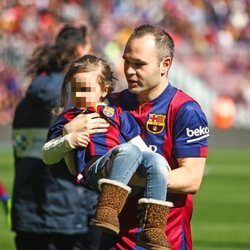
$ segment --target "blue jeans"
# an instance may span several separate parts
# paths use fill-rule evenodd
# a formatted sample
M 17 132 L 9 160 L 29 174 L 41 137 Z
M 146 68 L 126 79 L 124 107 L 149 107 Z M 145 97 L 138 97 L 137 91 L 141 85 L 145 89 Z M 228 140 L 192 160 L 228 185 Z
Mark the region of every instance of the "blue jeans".
M 86 185 L 95 191 L 99 193 L 98 182 L 100 178 L 106 178 L 120 182 L 126 185 L 128 184 L 133 175 L 137 171 L 141 175 L 147 179 L 145 191 L 145 197 L 160 200 L 166 200 L 166 196 L 167 192 L 166 190 L 167 184 L 167 163 L 164 157 L 159 154 L 152 152 L 141 152 L 138 147 L 132 144 L 128 143 L 124 143 L 113 148 L 108 152 L 104 155 L 96 160 L 90 167 L 87 173 L 86 180 Z
M 157 153 L 148 151 L 145 151 L 141 153 L 143 154 L 142 162 L 137 171 L 140 175 L 145 176 L 146 180 L 146 187 L 144 195 L 144 197 L 149 198 L 166 201 L 167 195 L 167 169 L 168 163 L 165 158 L 161 155 Z

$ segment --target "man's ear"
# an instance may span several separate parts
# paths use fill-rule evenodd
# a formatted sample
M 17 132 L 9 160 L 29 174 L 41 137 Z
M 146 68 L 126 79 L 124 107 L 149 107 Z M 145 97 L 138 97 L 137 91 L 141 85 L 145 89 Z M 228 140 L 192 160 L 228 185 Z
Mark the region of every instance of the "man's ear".
M 171 66 L 172 62 L 172 58 L 170 57 L 166 57 L 161 61 L 160 66 L 161 70 L 161 74 L 164 75 L 168 72 Z

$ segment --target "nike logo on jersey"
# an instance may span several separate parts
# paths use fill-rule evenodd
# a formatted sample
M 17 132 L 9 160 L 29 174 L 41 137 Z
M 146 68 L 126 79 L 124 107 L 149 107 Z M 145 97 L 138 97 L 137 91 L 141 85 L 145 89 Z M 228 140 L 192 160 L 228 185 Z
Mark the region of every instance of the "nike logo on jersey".
M 197 137 L 192 139 L 187 140 L 187 143 L 189 143 L 201 140 L 207 137 L 209 137 L 209 129 L 210 128 L 206 127 L 199 126 L 199 128 L 195 129 L 186 128 L 186 135 L 191 138 L 192 137 Z

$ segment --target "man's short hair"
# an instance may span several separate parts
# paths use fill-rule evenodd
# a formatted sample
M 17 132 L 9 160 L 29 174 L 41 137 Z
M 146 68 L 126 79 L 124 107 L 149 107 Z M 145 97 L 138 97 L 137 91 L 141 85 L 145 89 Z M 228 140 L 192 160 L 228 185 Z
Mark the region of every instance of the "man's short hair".
M 155 44 L 159 51 L 159 61 L 166 57 L 170 57 L 173 58 L 174 56 L 174 42 L 172 38 L 169 33 L 162 29 L 158 27 L 149 24 L 145 24 L 139 26 L 135 28 L 129 39 L 130 40 L 134 39 L 135 38 L 140 38 L 146 35 L 153 35 L 155 39 Z

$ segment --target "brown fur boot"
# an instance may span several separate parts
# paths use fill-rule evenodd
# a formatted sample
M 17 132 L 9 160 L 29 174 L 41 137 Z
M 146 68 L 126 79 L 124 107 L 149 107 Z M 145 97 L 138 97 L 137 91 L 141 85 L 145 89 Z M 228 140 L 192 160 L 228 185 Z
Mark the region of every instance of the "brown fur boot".
M 170 250 L 171 246 L 164 232 L 167 220 L 169 208 L 174 206 L 172 202 L 161 201 L 153 199 L 142 198 L 138 202 L 140 211 L 142 209 L 142 217 L 141 221 L 142 225 L 142 231 L 140 235 L 138 240 L 137 245 L 152 250 Z
M 98 183 L 100 187 L 101 191 L 98 199 L 97 208 L 94 217 L 90 220 L 90 225 L 97 227 L 107 232 L 114 234 L 119 234 L 120 228 L 118 216 L 122 209 L 124 205 L 129 193 L 130 193 L 131 189 L 130 187 L 120 182 L 112 180 L 106 179 L 100 179 Z

